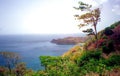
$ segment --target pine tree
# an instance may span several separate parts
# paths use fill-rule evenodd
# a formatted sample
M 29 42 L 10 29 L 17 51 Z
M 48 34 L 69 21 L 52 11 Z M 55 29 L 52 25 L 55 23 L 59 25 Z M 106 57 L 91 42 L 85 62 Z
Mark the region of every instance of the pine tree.
M 78 24 L 79 28 L 89 25 L 90 25 L 94 27 L 94 32 L 91 33 L 95 36 L 96 42 L 96 48 L 98 48 L 98 42 L 97 31 L 97 27 L 96 29 L 97 24 L 100 20 L 100 9 L 98 8 L 92 9 L 92 5 L 89 5 L 82 2 L 78 2 L 79 6 L 80 7 L 73 7 L 77 10 L 81 10 L 82 12 L 85 11 L 87 12 L 81 15 L 74 15 L 76 19 L 80 21 L 80 22 L 79 26 Z M 84 31 L 83 30 L 83 32 L 84 32 Z

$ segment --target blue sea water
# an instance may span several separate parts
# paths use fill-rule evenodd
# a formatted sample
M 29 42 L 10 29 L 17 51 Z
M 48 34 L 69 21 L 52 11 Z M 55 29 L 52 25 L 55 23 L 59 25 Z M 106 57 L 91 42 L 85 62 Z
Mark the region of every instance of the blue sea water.
M 43 69 L 43 68 L 40 63 L 39 56 L 44 56 L 42 55 L 49 56 L 47 55 L 52 56 L 59 56 L 63 54 L 63 53 L 67 51 L 72 47 L 75 45 L 60 45 L 54 44 L 50 42 L 52 39 L 61 38 L 69 36 L 72 36 L 70 35 L 2 35 L 4 36 L 0 36 L 0 51 L 8 51 L 17 52 L 21 57 L 21 62 L 25 62 L 27 67 L 28 68 L 32 68 L 34 70 L 38 70 Z M 1 59 L 0 62 L 1 63 L 2 63 Z

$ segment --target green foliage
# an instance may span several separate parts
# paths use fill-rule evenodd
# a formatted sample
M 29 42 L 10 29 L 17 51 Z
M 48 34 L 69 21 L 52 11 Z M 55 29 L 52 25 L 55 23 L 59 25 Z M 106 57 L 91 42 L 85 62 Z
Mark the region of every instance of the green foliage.
M 0 76 L 83 76 L 93 73 L 100 75 L 98 76 L 102 76 L 106 75 L 106 71 L 112 70 L 113 69 L 117 67 L 120 67 L 120 55 L 112 55 L 110 58 L 106 59 L 105 59 L 101 56 L 102 52 L 103 51 L 98 50 L 96 51 L 83 51 L 82 53 L 78 53 L 81 55 L 76 57 L 78 58 L 75 58 L 76 62 L 73 60 L 72 60 L 67 56 L 62 57 L 60 56 L 40 56 L 41 62 L 41 63 L 45 68 L 44 70 L 40 70 L 35 72 L 33 70 L 27 69 L 24 63 L 20 63 L 16 65 L 17 66 L 10 71 L 12 72 L 9 72 L 9 69 L 5 67 L 0 67 Z M 75 55 L 77 54 L 72 54 Z
M 63 57 L 65 58 L 60 57 L 46 56 L 40 56 L 41 62 L 41 64 L 45 66 L 46 69 L 45 70 L 46 73 L 45 73 L 42 75 L 44 76 L 44 74 L 46 74 L 49 76 L 70 76 L 68 75 L 76 76 L 78 74 L 78 70 L 77 72 L 78 68 L 77 65 L 73 62 L 68 59 L 69 58 Z M 44 72 L 40 73 L 42 72 L 39 73 L 41 74 Z
M 103 53 L 107 54 L 107 56 L 110 52 L 110 50 L 107 46 L 103 46 L 102 49 Z
M 98 52 L 94 51 L 90 51 L 88 52 L 84 52 L 83 55 L 80 55 L 82 56 L 77 59 L 77 63 L 79 66 L 83 66 L 84 65 L 91 59 L 99 60 L 99 59 L 101 56 L 101 51 L 96 51 Z
M 61 64 L 63 60 L 66 60 L 61 57 L 48 56 L 40 56 L 41 63 L 44 67 L 45 65 L 45 69 L 47 67 L 59 65 L 56 63 L 60 63 Z
M 89 5 L 80 1 L 78 2 L 79 6 L 80 7 L 72 7 L 75 8 L 76 10 L 80 10 L 83 11 L 92 7 L 92 5 Z
M 35 74 L 31 76 L 47 76 L 49 75 L 45 72 L 47 71 L 41 70 L 39 71 L 38 71 L 35 73 L 33 73 Z
M 107 55 L 112 52 L 115 51 L 114 45 L 112 40 L 111 40 L 107 42 L 106 43 L 103 47 L 102 45 L 102 49 L 103 53 L 107 54 Z
M 94 35 L 95 34 L 92 28 L 88 28 L 90 29 L 83 30 L 82 32 L 87 33 L 88 37 L 90 35 Z
M 108 39 L 107 36 L 104 35 L 100 38 L 104 39 Z
M 92 72 L 96 73 L 101 74 L 106 70 L 106 65 L 100 62 L 103 60 L 100 60 L 90 59 L 85 65 L 81 66 L 80 71 L 84 76 L 86 74 Z
M 98 51 L 88 51 L 83 53 L 85 54 L 80 55 L 82 56 L 78 58 L 77 64 L 80 68 L 79 67 L 80 75 L 82 76 L 86 75 L 88 73 L 95 72 L 93 73 L 103 74 L 105 71 L 107 67 L 103 62 L 104 59 L 101 57 L 102 52 L 100 50 Z
M 108 36 L 113 34 L 114 32 L 110 29 L 112 28 L 107 27 L 109 28 L 107 28 L 104 30 L 104 34 Z
M 45 63 L 47 69 L 44 71 L 40 71 L 38 75 L 45 76 L 70 76 L 68 75 L 75 76 L 80 76 L 78 75 L 82 76 L 87 75 L 85 74 L 92 72 L 100 74 L 98 75 L 103 75 L 106 70 L 108 70 L 109 66 L 108 68 L 107 65 L 106 65 L 108 61 L 106 61 L 103 57 L 102 59 L 101 54 L 102 52 L 100 51 L 86 51 L 77 58 L 77 63 L 75 63 L 67 58 L 63 57 L 65 58 L 57 57 L 59 58 L 55 57 L 49 56 L 44 57 L 46 56 L 42 56 L 39 58 L 43 59 L 42 62 L 43 63 Z M 56 62 L 56 65 L 54 65 L 54 62 Z M 52 62 L 49 60 L 50 58 L 52 61 Z M 46 63 L 47 61 L 47 65 Z
M 106 60 L 105 64 L 108 66 L 112 67 L 116 66 L 120 66 L 120 55 L 113 55 L 108 59 Z
M 93 52 L 86 52 L 82 55 L 80 56 L 82 57 L 78 58 L 77 64 L 80 68 L 79 67 L 80 75 L 83 76 L 87 74 L 88 73 L 92 73 L 90 72 L 96 73 L 103 76 L 104 74 L 105 76 L 105 72 L 108 70 L 110 70 L 116 66 L 120 66 L 120 55 L 114 55 L 107 59 L 105 59 L 100 55 L 102 54 L 101 51 L 95 51 Z

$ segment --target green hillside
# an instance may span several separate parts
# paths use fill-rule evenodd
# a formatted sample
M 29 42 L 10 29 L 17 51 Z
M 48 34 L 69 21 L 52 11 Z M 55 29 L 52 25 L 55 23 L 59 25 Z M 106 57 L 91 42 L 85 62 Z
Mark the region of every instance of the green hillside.
M 83 47 L 78 45 L 75 46 L 65 53 L 60 57 L 56 57 L 42 56 L 40 58 L 42 62 L 46 69 L 45 70 L 41 72 L 41 70 L 39 73 L 44 76 L 48 75 L 49 76 L 109 76 L 107 75 L 113 76 L 120 75 L 120 61 L 119 46 L 116 46 L 116 39 L 113 39 L 112 34 L 111 35 L 111 36 L 106 35 L 106 30 L 108 34 L 111 29 L 114 33 L 114 34 L 119 33 L 116 35 L 120 35 L 120 33 L 114 31 L 116 30 L 120 30 L 119 25 L 120 27 L 120 21 L 119 21 L 113 24 L 109 27 L 106 28 L 98 33 L 98 43 L 99 47 L 96 51 L 95 46 L 95 42 L 96 44 L 94 37 L 91 37 L 90 40 L 86 41 L 85 45 Z M 90 47 L 93 47 L 91 50 Z M 119 43 L 117 43 L 117 45 L 119 45 Z

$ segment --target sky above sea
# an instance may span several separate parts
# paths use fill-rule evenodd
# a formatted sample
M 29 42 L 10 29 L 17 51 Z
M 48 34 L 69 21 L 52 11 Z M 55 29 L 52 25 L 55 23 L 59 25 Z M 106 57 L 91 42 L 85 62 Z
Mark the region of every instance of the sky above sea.
M 103 29 L 113 23 L 120 20 L 120 0 L 0 0 L 0 35 L 11 34 L 64 34 L 77 33 L 81 33 L 81 30 L 88 28 L 89 27 L 85 27 L 81 29 L 79 29 L 77 25 L 79 24 L 79 22 L 75 20 L 74 15 L 79 13 L 80 14 L 81 12 L 76 10 L 72 7 L 77 6 L 78 6 L 78 1 L 82 1 L 89 4 L 93 5 L 94 8 L 99 7 L 101 10 L 101 19 L 97 26 L 98 31 L 102 30 Z

